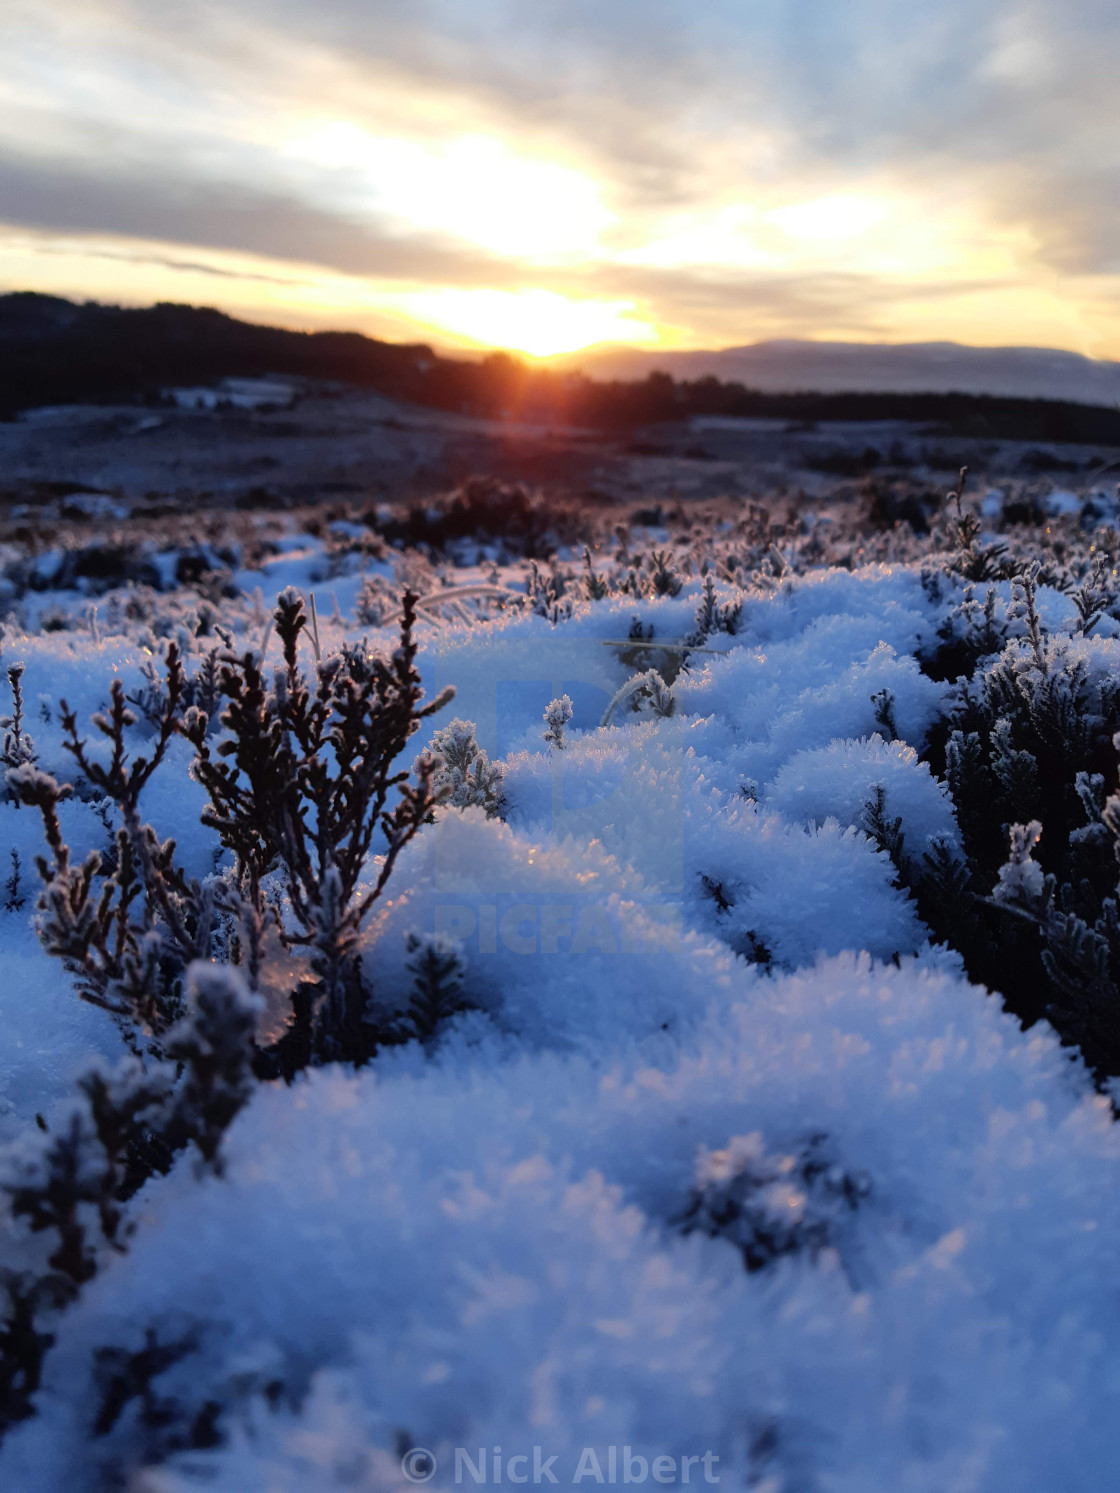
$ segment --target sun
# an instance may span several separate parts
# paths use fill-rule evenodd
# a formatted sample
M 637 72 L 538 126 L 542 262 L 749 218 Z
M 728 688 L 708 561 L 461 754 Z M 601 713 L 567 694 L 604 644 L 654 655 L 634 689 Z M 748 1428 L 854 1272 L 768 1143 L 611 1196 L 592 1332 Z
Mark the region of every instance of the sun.
M 575 351 L 600 343 L 620 341 L 647 345 L 659 341 L 656 325 L 638 314 L 635 301 L 580 299 L 543 289 L 521 289 L 514 291 L 445 288 L 408 296 L 408 311 L 414 318 L 439 332 L 466 339 L 481 347 L 504 349 L 540 358 Z

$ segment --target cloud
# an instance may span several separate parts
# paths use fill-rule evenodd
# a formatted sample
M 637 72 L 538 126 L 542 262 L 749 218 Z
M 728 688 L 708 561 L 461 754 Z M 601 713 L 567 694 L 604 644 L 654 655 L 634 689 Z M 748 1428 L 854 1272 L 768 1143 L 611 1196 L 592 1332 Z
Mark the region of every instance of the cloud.
M 62 230 L 94 231 L 326 266 L 349 274 L 456 285 L 544 284 L 648 300 L 665 320 L 710 328 L 764 314 L 790 317 L 790 329 L 812 330 L 814 318 L 880 336 L 903 301 L 964 295 L 980 289 L 1120 272 L 1120 134 L 1113 126 L 1112 88 L 1120 63 L 1120 13 L 1112 0 L 753 0 L 423 0 L 181 0 L 156 12 L 142 0 L 10 0 L 0 32 L 6 63 L 0 103 L 30 112 L 0 153 L 0 202 L 6 220 Z M 341 172 L 298 170 L 281 149 L 285 131 L 303 117 L 347 119 L 371 134 L 438 140 L 458 133 L 488 135 L 590 175 L 622 225 L 579 265 L 542 269 L 438 232 L 410 230 L 371 202 L 347 199 Z M 880 193 L 907 193 L 916 217 L 928 216 L 931 241 L 943 232 L 940 275 L 931 264 L 860 267 L 838 249 L 834 265 L 736 273 L 697 263 L 659 272 L 617 262 L 626 249 L 656 236 L 661 219 L 741 200 L 811 201 L 872 182 Z M 969 224 L 954 240 L 943 224 Z
M 241 268 L 235 270 L 214 264 L 152 252 L 115 250 L 83 243 L 81 250 L 82 259 L 105 260 L 115 263 L 161 267 L 177 272 L 201 275 L 223 280 L 246 281 L 278 286 L 297 287 L 303 283 L 297 277 L 264 273 Z M 45 256 L 73 257 L 76 249 L 72 243 L 55 243 L 40 240 L 33 244 L 35 252 Z
M 228 186 L 161 178 L 155 172 L 95 178 L 70 166 L 30 166 L 0 157 L 0 197 L 8 223 L 80 238 L 82 255 L 148 264 L 229 279 L 251 279 L 297 286 L 299 264 L 370 279 L 480 288 L 505 284 L 554 289 L 576 298 L 631 299 L 654 306 L 665 321 L 707 328 L 713 336 L 745 335 L 760 321 L 807 334 L 821 324 L 871 336 L 886 330 L 890 306 L 903 297 L 936 297 L 947 289 L 937 281 L 918 284 L 856 274 L 732 272 L 685 266 L 663 269 L 603 262 L 516 268 L 494 257 L 417 236 L 400 239 L 369 225 L 313 211 L 304 203 Z M 88 238 L 100 235 L 152 244 L 178 244 L 269 258 L 279 266 L 275 276 L 173 254 L 89 245 Z M 60 253 L 64 247 L 46 242 L 39 252 Z M 969 282 L 953 291 L 979 288 Z
M 319 265 L 350 275 L 418 280 L 445 280 L 468 284 L 488 284 L 508 273 L 508 266 L 495 257 L 419 235 L 401 236 L 325 212 L 297 199 L 256 190 L 243 183 L 215 183 L 170 175 L 156 163 L 136 174 L 97 172 L 73 163 L 26 162 L 0 157 L 0 209 L 8 224 L 80 234 L 102 234 L 264 256 L 291 264 Z

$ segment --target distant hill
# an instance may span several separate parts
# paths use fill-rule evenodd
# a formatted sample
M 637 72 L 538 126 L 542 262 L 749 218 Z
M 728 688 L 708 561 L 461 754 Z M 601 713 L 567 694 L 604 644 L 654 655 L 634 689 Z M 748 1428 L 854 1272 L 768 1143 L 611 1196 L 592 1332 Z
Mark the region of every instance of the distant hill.
M 49 403 L 158 399 L 167 386 L 213 383 L 229 376 L 258 377 L 271 373 L 351 382 L 369 386 L 390 385 L 404 398 L 423 396 L 428 373 L 438 364 L 453 370 L 457 365 L 438 358 L 427 345 L 394 345 L 349 332 L 302 333 L 241 322 L 213 309 L 163 303 L 147 308 L 124 308 L 30 293 L 0 295 L 0 414 Z
M 0 419 L 37 406 L 73 403 L 162 403 L 171 389 L 216 386 L 221 380 L 274 377 L 367 387 L 386 397 L 473 416 L 620 431 L 703 416 L 780 419 L 798 422 L 897 420 L 925 422 L 948 434 L 1033 441 L 1099 443 L 1120 448 L 1120 414 L 1109 383 L 1098 404 L 1088 402 L 1086 379 L 1096 372 L 1105 380 L 1117 366 L 1031 349 L 981 350 L 937 344 L 914 348 L 864 347 L 850 344 L 772 343 L 717 353 L 654 354 L 609 348 L 582 355 L 583 372 L 565 364 L 528 365 L 503 352 L 473 360 L 444 357 L 425 344 L 393 344 L 346 331 L 302 332 L 241 322 L 214 309 L 163 303 L 147 308 L 123 308 L 29 293 L 0 294 Z M 979 370 L 1011 369 L 1017 359 L 1035 374 L 1032 395 L 990 392 Z M 955 368 L 972 369 L 969 389 L 955 392 Z M 943 355 L 940 374 L 919 373 Z M 924 376 L 938 385 L 931 393 L 915 386 Z M 1073 368 L 1085 375 L 1081 383 L 1059 371 Z M 1043 359 L 1054 360 L 1049 381 L 1043 379 Z
M 763 392 L 802 392 L 835 393 L 892 391 L 896 393 L 960 393 L 1016 398 L 1058 400 L 1100 406 L 1120 405 L 1120 362 L 1099 361 L 1066 351 L 1028 347 L 973 347 L 951 342 L 910 343 L 896 345 L 781 339 L 715 351 L 659 352 L 609 345 L 556 360 L 599 379 L 640 379 L 660 369 L 683 381 L 710 377 L 740 383 Z

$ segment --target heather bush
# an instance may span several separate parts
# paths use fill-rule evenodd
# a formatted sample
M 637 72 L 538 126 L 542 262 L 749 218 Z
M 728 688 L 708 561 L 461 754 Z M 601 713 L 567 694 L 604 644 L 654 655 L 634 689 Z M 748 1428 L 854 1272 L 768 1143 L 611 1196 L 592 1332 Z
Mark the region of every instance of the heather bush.
M 566 695 L 553 699 L 546 708 L 543 718 L 545 723 L 543 738 L 554 750 L 561 751 L 565 746 L 565 727 L 573 716 L 573 706 L 570 696 Z
M 313 683 L 298 665 L 298 645 L 308 621 L 301 596 L 282 593 L 274 619 L 284 661 L 268 682 L 260 654 L 215 653 L 195 681 L 196 699 L 210 692 L 225 702 L 220 742 L 211 737 L 209 713 L 198 704 L 183 705 L 188 682 L 176 643 L 170 643 L 148 712 L 155 734 L 145 754 L 131 752 L 130 737 L 139 720 L 114 679 L 109 707 L 93 724 L 109 745 L 108 759 L 90 749 L 66 700 L 60 706 L 63 741 L 83 782 L 114 806 L 120 821 L 109 858 L 94 851 L 77 867 L 62 832 L 58 808 L 74 790 L 37 766 L 22 721 L 21 668 L 9 669 L 16 708 L 4 738 L 9 788 L 41 816 L 49 857 L 40 857 L 39 938 L 72 976 L 79 997 L 113 1015 L 133 1056 L 115 1075 L 91 1070 L 61 1128 L 17 1146 L 0 1163 L 0 1183 L 13 1225 L 51 1238 L 37 1266 L 5 1272 L 4 1370 L 0 1377 L 0 1429 L 29 1415 L 54 1320 L 96 1272 L 102 1251 L 124 1249 L 128 1230 L 123 1205 L 148 1175 L 168 1170 L 176 1153 L 193 1145 L 203 1168 L 221 1174 L 221 1138 L 260 1076 L 291 1075 L 310 1062 L 366 1060 L 380 1042 L 430 1041 L 441 1022 L 461 1007 L 459 955 L 433 943 L 418 951 L 414 996 L 402 1020 L 384 1032 L 367 1020 L 369 998 L 358 953 L 358 935 L 402 851 L 452 788 L 435 782 L 437 757 L 422 755 L 413 781 L 393 765 L 410 736 L 452 693 L 425 704 L 414 662 L 414 594 L 405 593 L 399 645 L 386 660 L 352 648 L 317 661 Z M 210 798 L 204 819 L 235 858 L 232 874 L 200 882 L 183 874 L 170 841 L 141 819 L 140 797 L 179 733 L 195 747 L 195 769 Z M 279 1036 L 263 1047 L 257 1042 L 270 931 L 287 952 L 306 951 L 305 976 L 290 992 L 290 1012 Z M 474 751 L 465 782 L 494 798 L 501 779 Z M 385 848 L 371 884 L 362 882 L 377 836 Z M 466 744 L 456 721 L 443 743 Z M 240 969 L 213 963 L 219 953 L 234 957 Z M 282 886 L 282 913 L 268 891 Z
M 39 810 L 51 859 L 37 858 L 43 886 L 39 899 L 39 936 L 45 950 L 63 963 L 82 998 L 112 1013 L 134 1050 L 143 1033 L 158 1051 L 159 1038 L 182 1012 L 182 977 L 190 961 L 208 958 L 220 888 L 187 877 L 176 862 L 174 841 L 164 840 L 140 816 L 140 795 L 163 760 L 178 728 L 184 673 L 175 644 L 168 649 L 165 704 L 150 754 L 130 756 L 126 735 L 137 719 L 126 703 L 122 682 L 113 680 L 109 712 L 94 717 L 94 725 L 112 746 L 107 765 L 92 754 L 80 735 L 75 714 L 61 701 L 64 743 L 83 779 L 115 806 L 119 820 L 113 853 L 105 867 L 100 853 L 92 850 L 81 867 L 74 865 L 60 825 L 58 807 L 74 790 L 30 763 L 10 770 L 6 780 L 24 804 Z
M 465 964 L 460 948 L 451 940 L 439 935 L 412 935 L 406 940 L 410 957 L 407 967 L 414 979 L 407 1007 L 399 1021 L 399 1031 L 405 1039 L 429 1043 L 448 1019 L 466 1008 L 462 992 Z
M 503 766 L 497 762 L 491 763 L 487 754 L 477 743 L 474 722 L 456 719 L 433 733 L 430 744 L 430 750 L 435 764 L 432 777 L 433 788 L 443 803 L 455 808 L 482 807 L 489 817 L 500 815 L 503 804 Z
M 293 1019 L 272 1052 L 276 1072 L 289 1076 L 310 1061 L 365 1061 L 377 1045 L 377 1035 L 366 1019 L 370 992 L 364 986 L 358 949 L 360 930 L 384 890 L 400 853 L 428 819 L 438 799 L 431 754 L 417 760 L 414 782 L 393 764 L 420 723 L 452 698 L 449 690 L 426 704 L 415 665 L 415 593 L 404 593 L 399 645 L 386 660 L 351 648 L 317 661 L 312 679 L 298 663 L 299 641 L 309 622 L 302 598 L 290 589 L 280 595 L 274 619 L 284 661 L 268 682 L 261 657 L 251 651 L 224 659 L 219 683 L 226 739 L 214 749 L 207 738 L 208 717 L 196 707 L 186 711 L 181 728 L 196 750 L 195 771 L 211 802 L 203 817 L 234 857 L 236 883 L 259 924 L 269 918 L 264 879 L 279 870 L 291 923 L 283 932 L 284 943 L 307 954 L 307 975 L 293 993 Z M 386 847 L 371 885 L 360 885 L 375 844 Z
M 147 755 L 131 755 L 128 738 L 137 721 L 119 680 L 113 681 L 110 710 L 93 721 L 111 748 L 107 764 L 90 750 L 68 705 L 61 703 L 64 743 L 85 782 L 116 807 L 120 822 L 108 861 L 95 851 L 76 867 L 62 833 L 58 808 L 73 789 L 25 760 L 8 772 L 8 783 L 24 803 L 39 810 L 51 859 L 40 858 L 39 939 L 70 973 L 82 998 L 112 1013 L 131 1047 L 163 1055 L 162 1037 L 184 1012 L 184 974 L 189 965 L 222 952 L 244 966 L 251 991 L 257 988 L 270 927 L 288 952 L 304 955 L 303 976 L 291 993 L 292 1012 L 280 1039 L 256 1054 L 259 1071 L 290 1075 L 310 1061 L 366 1060 L 380 1037 L 366 1017 L 370 994 L 363 981 L 357 947 L 361 928 L 389 880 L 397 858 L 443 796 L 454 794 L 453 772 L 463 769 L 460 793 L 475 793 L 496 810 L 501 776 L 477 750 L 444 766 L 445 781 L 436 782 L 437 758 L 424 754 L 412 778 L 393 764 L 419 723 L 450 699 L 450 691 L 425 704 L 414 662 L 414 595 L 406 592 L 399 645 L 386 660 L 351 647 L 316 662 L 313 682 L 298 666 L 298 647 L 308 619 L 301 596 L 285 591 L 274 615 L 284 661 L 268 681 L 260 654 L 227 651 L 194 677 L 196 698 L 212 691 L 224 704 L 221 741 L 213 738 L 209 713 L 198 704 L 184 705 L 188 681 L 175 643 L 168 646 L 153 743 Z M 203 818 L 234 858 L 231 874 L 200 881 L 187 877 L 177 863 L 174 844 L 141 820 L 140 796 L 178 733 L 196 750 L 194 770 L 210 801 Z M 453 724 L 442 744 L 461 754 L 467 744 Z M 384 845 L 372 883 L 362 883 L 372 853 Z
M 193 1144 L 202 1169 L 221 1175 L 220 1144 L 226 1128 L 251 1094 L 253 1031 L 259 1005 L 237 971 L 197 962 L 188 971 L 183 1015 L 165 1036 L 166 1062 L 127 1058 L 114 1070 L 92 1069 L 79 1081 L 79 1098 L 53 1127 L 9 1147 L 0 1157 L 0 1191 L 5 1197 L 9 1235 L 24 1232 L 40 1247 L 25 1252 L 22 1270 L 0 1270 L 0 1310 L 7 1322 L 0 1331 L 0 1433 L 32 1413 L 44 1355 L 53 1342 L 58 1318 L 97 1272 L 107 1252 L 124 1252 L 133 1226 L 125 1210 L 128 1200 L 152 1173 L 168 1171 L 177 1152 Z
M 726 1148 L 701 1153 L 688 1205 L 678 1222 L 684 1233 L 699 1232 L 724 1239 L 740 1251 L 747 1272 L 759 1271 L 783 1256 L 804 1253 L 812 1257 L 827 1248 L 849 1256 L 850 1216 L 866 1202 L 871 1192 L 871 1181 L 861 1172 L 844 1170 L 831 1156 L 827 1135 L 814 1134 L 788 1154 L 769 1154 L 758 1132 L 733 1138 Z
M 572 600 L 564 596 L 566 585 L 563 577 L 555 568 L 547 577 L 543 573 L 534 559 L 530 564 L 526 589 L 532 614 L 548 619 L 553 626 L 570 617 L 572 612 Z
M 1071 595 L 1077 613 L 1071 631 L 1055 635 L 1043 622 L 1039 606 L 1040 562 L 1031 560 L 1013 579 L 1006 609 L 990 586 L 982 607 L 969 592 L 942 625 L 938 673 L 944 671 L 946 653 L 959 669 L 953 706 L 936 749 L 956 809 L 960 846 L 935 845 L 911 859 L 872 805 L 868 828 L 889 852 L 928 925 L 963 955 L 971 976 L 1003 994 L 1010 1007 L 1028 1023 L 1045 1016 L 1101 1075 L 1120 1071 L 1120 1007 L 1113 1004 L 1109 957 L 1116 868 L 1106 814 L 1105 788 L 1118 780 L 1112 740 L 1120 725 L 1120 673 L 1117 644 L 1088 636 L 1113 602 L 1107 573 L 1097 561 Z
M 739 627 L 742 610 L 742 600 L 722 602 L 718 598 L 713 577 L 709 573 L 704 579 L 701 597 L 696 609 L 694 629 L 687 640 L 698 646 L 715 633 L 723 633 L 734 636 Z
M 947 513 L 944 520 L 945 538 L 949 550 L 948 565 L 970 582 L 981 582 L 1000 577 L 1004 574 L 1006 546 L 998 542 L 985 546 L 980 543 L 983 526 L 976 514 L 963 506 L 962 501 L 968 470 L 967 466 L 960 468 L 957 486 L 948 496 L 948 502 L 953 505 L 952 514 Z
M 0 740 L 0 766 L 7 770 L 34 764 L 37 758 L 33 740 L 24 728 L 25 724 L 22 678 L 25 671 L 23 663 L 13 663 L 8 666 L 7 675 L 13 703 L 12 715 L 0 716 L 0 730 L 3 734 Z

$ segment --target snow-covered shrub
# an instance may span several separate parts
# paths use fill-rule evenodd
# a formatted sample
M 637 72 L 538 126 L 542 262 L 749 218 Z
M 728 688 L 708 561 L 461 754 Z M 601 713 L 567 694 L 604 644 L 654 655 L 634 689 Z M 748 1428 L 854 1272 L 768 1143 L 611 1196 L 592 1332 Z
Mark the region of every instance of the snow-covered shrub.
M 500 814 L 503 802 L 503 782 L 504 770 L 501 763 L 491 761 L 476 739 L 474 723 L 457 718 L 432 734 L 429 749 L 435 761 L 432 779 L 433 789 L 442 802 L 456 808 L 482 807 L 489 816 Z
M 47 1235 L 47 1242 L 25 1254 L 22 1270 L 0 1269 L 0 1363 L 0 1432 L 33 1413 L 32 1398 L 59 1313 L 69 1307 L 112 1252 L 123 1252 L 135 1224 L 127 1217 L 124 1204 L 152 1174 L 167 1171 L 175 1154 L 193 1141 L 204 1167 L 220 1175 L 222 1164 L 219 1149 L 225 1131 L 252 1091 L 253 1030 L 259 1002 L 249 994 L 238 972 L 196 962 L 187 974 L 186 1013 L 164 1039 L 168 1061 L 145 1065 L 137 1058 L 126 1059 L 114 1070 L 93 1068 L 79 1081 L 80 1096 L 46 1132 L 12 1144 L 0 1157 L 0 1192 L 6 1196 L 8 1235 L 24 1223 L 32 1236 Z
M 829 1155 L 827 1135 L 812 1135 L 790 1155 L 772 1155 L 766 1151 L 761 1133 L 734 1137 L 725 1148 L 700 1154 L 692 1195 L 679 1223 L 685 1233 L 699 1232 L 728 1240 L 741 1252 L 747 1271 L 758 1271 L 780 1257 L 805 1251 L 814 1257 L 827 1247 L 843 1254 L 844 1232 L 848 1217 L 869 1195 L 872 1183 L 863 1173 L 846 1171 Z
M 843 828 L 831 817 L 818 826 L 792 825 L 741 798 L 712 817 L 686 854 L 695 875 L 696 922 L 751 962 L 790 969 L 812 961 L 815 956 L 857 948 L 871 950 L 878 959 L 918 952 L 927 937 L 911 899 L 899 888 L 894 866 L 865 833 L 866 826 Z
M 666 550 L 652 551 L 648 561 L 648 576 L 645 583 L 649 594 L 655 597 L 675 597 L 682 591 L 684 581 L 676 569 L 673 556 Z
M 639 710 L 644 703 L 654 715 L 666 718 L 674 713 L 676 702 L 671 688 L 655 668 L 631 677 L 617 692 L 608 703 L 600 724 L 605 727 L 611 723 L 612 718 L 621 707 L 627 706 L 633 711 Z
M 263 881 L 279 865 L 291 921 L 283 936 L 289 947 L 308 951 L 308 971 L 293 993 L 293 1018 L 273 1050 L 277 1071 L 288 1076 L 312 1061 L 366 1060 L 378 1037 L 365 1019 L 370 993 L 363 981 L 358 947 L 361 928 L 384 891 L 399 854 L 429 818 L 436 801 L 431 755 L 417 759 L 414 783 L 394 763 L 421 722 L 451 699 L 451 689 L 426 704 L 415 664 L 415 593 L 404 592 L 399 644 L 387 659 L 345 649 L 319 660 L 310 680 L 298 664 L 299 641 L 308 621 L 302 597 L 292 589 L 281 592 L 274 620 L 284 659 L 269 683 L 260 657 L 252 651 L 223 660 L 219 689 L 226 704 L 221 719 L 227 738 L 214 750 L 207 736 L 208 717 L 196 708 L 186 712 L 182 729 L 196 750 L 194 771 L 211 800 L 203 818 L 235 858 L 237 878 L 259 923 L 269 918 Z M 376 843 L 386 847 L 372 886 L 360 885 Z
M 1090 555 L 1081 576 L 1069 588 L 1068 593 L 1076 608 L 1077 614 L 1076 634 L 1087 637 L 1104 616 L 1112 611 L 1118 599 L 1118 589 L 1115 577 L 1115 569 L 1107 552 L 1096 548 Z
M 366 627 L 381 627 L 388 616 L 397 609 L 398 601 L 396 591 L 385 576 L 375 574 L 364 577 L 355 603 L 354 614 L 357 624 Z
M 565 747 L 564 728 L 572 718 L 573 710 L 571 698 L 566 694 L 561 697 L 553 699 L 546 708 L 543 717 L 546 729 L 543 734 L 544 740 L 553 748 L 559 751 Z
M 239 970 L 198 963 L 188 969 L 184 1014 L 167 1035 L 165 1047 L 168 1060 L 179 1065 L 182 1075 L 174 1091 L 166 1119 L 161 1128 L 168 1143 L 176 1150 L 191 1141 L 196 1146 L 204 1166 L 220 1174 L 222 1167 L 219 1149 L 225 1130 L 252 1092 L 255 1028 L 263 1001 L 250 991 Z
M 698 647 L 713 634 L 721 632 L 734 636 L 739 626 L 742 610 L 742 600 L 719 601 L 713 577 L 709 573 L 704 579 L 700 600 L 697 604 L 694 629 L 688 640 Z
M 129 736 L 136 722 L 119 679 L 113 680 L 110 711 L 93 719 L 112 749 L 107 764 L 80 737 L 75 713 L 62 703 L 63 744 L 85 780 L 115 805 L 121 820 L 108 862 L 96 851 L 75 867 L 60 826 L 59 807 L 72 789 L 26 762 L 7 774 L 12 788 L 41 814 L 52 860 L 41 860 L 40 936 L 46 950 L 62 960 L 84 998 L 117 1016 L 133 1046 L 141 1033 L 156 1043 L 183 1011 L 185 969 L 192 961 L 213 957 L 223 920 L 241 929 L 230 948 L 245 963 L 252 989 L 258 984 L 265 930 L 275 924 L 287 949 L 308 951 L 302 977 L 296 968 L 291 1018 L 268 1061 L 288 1075 L 311 1060 L 368 1056 L 377 1035 L 364 1019 L 368 997 L 356 951 L 360 928 L 388 881 L 398 854 L 429 816 L 435 800 L 430 756 L 419 759 L 413 784 L 394 762 L 421 721 L 444 703 L 450 692 L 425 705 L 415 664 L 413 596 L 406 594 L 399 646 L 387 661 L 345 648 L 318 662 L 312 686 L 297 663 L 297 648 L 308 619 L 298 593 L 284 592 L 274 617 L 285 663 L 268 682 L 259 654 L 224 652 L 216 687 L 224 703 L 222 741 L 213 740 L 209 715 L 195 704 L 183 709 L 187 678 L 175 643 L 168 646 L 155 743 L 145 756 L 130 753 Z M 210 799 L 202 817 L 236 859 L 232 878 L 190 879 L 175 861 L 175 845 L 141 820 L 140 798 L 180 732 L 195 748 L 194 772 Z M 358 888 L 368 860 L 381 836 L 387 848 L 372 887 Z M 280 871 L 284 917 L 279 924 L 266 881 Z
M 825 747 L 809 749 L 792 756 L 777 773 L 763 794 L 766 807 L 782 814 L 785 819 L 820 825 L 830 815 L 846 826 L 864 827 L 865 810 L 881 787 L 890 812 L 901 817 L 909 853 L 920 858 L 931 836 L 955 836 L 956 828 L 951 797 L 913 747 L 900 740 L 885 741 L 877 732 L 869 737 L 835 740 Z
M 561 621 L 571 616 L 572 608 L 571 598 L 563 599 L 564 581 L 554 569 L 548 577 L 543 575 L 536 561 L 532 559 L 526 588 L 531 612 L 535 615 L 547 618 L 554 627 Z
M 1091 821 L 1080 842 L 1108 840 L 1112 853 L 1112 894 L 1097 898 L 1086 879 L 1077 888 L 1069 881 L 1061 884 L 1032 857 L 1044 834 L 1041 821 L 1010 825 L 1008 855 L 991 894 L 992 905 L 1011 916 L 1013 930 L 1021 934 L 1020 919 L 1037 931 L 1035 943 L 1053 994 L 1045 1013 L 1065 1040 L 1077 1044 L 1088 1063 L 1102 1074 L 1120 1074 L 1120 885 L 1115 866 L 1120 857 L 1120 793 L 1100 804 L 1101 780 L 1088 781 L 1083 773 L 1079 783 Z
M 961 951 L 972 976 L 1003 992 L 1012 1008 L 1029 1022 L 1046 1015 L 1102 1074 L 1120 1071 L 1120 1018 L 1110 1012 L 1109 909 L 1116 895 L 1116 862 L 1104 815 L 1104 783 L 1117 780 L 1112 738 L 1120 724 L 1120 642 L 1087 634 L 1104 613 L 1095 582 L 1081 597 L 1073 637 L 1050 630 L 1043 620 L 1039 564 L 1032 561 L 1012 582 L 1005 621 L 999 628 L 993 589 L 977 626 L 983 646 L 968 645 L 976 672 L 959 682 L 944 746 L 945 779 L 955 807 L 963 856 L 947 857 L 943 849 L 909 876 L 923 916 L 936 933 Z M 1012 826 L 1012 855 L 1007 860 L 1008 826 Z M 1032 858 L 1039 844 L 1041 864 Z
M 3 734 L 0 743 L 0 768 L 11 769 L 35 763 L 37 756 L 32 738 L 25 729 L 24 708 L 22 682 L 25 666 L 19 662 L 8 665 L 7 675 L 13 703 L 12 715 L 0 716 L 0 730 Z
M 1005 573 L 1006 546 L 999 542 L 987 545 L 978 543 L 984 526 L 975 514 L 962 506 L 962 498 L 968 471 L 967 466 L 960 468 L 957 487 L 948 494 L 947 503 L 954 505 L 952 514 L 946 513 L 944 524 L 950 552 L 948 559 L 949 566 L 970 581 L 975 582 L 997 578 Z
M 603 599 L 609 594 L 609 585 L 594 569 L 590 549 L 585 545 L 582 558 L 584 567 L 583 582 L 584 595 L 588 601 L 598 601 Z
M 927 659 L 926 666 L 932 677 L 954 679 L 971 675 L 981 660 L 999 652 L 1007 637 L 1007 620 L 995 586 L 986 586 L 983 603 L 978 600 L 973 585 L 964 587 L 960 602 L 947 612 L 937 629 L 938 645 L 936 651 Z
M 191 960 L 208 958 L 215 911 L 215 889 L 188 878 L 176 863 L 174 840 L 164 841 L 140 816 L 140 795 L 160 765 L 177 730 L 184 673 L 176 647 L 168 649 L 165 706 L 155 740 L 148 755 L 130 755 L 126 735 L 137 719 L 127 706 L 121 681 L 113 679 L 109 713 L 94 716 L 94 725 L 112 746 L 108 765 L 96 757 L 80 734 L 75 713 L 61 701 L 64 742 L 84 779 L 115 805 L 120 821 L 111 858 L 105 866 L 100 852 L 92 850 L 80 867 L 74 865 L 60 825 L 59 806 L 73 790 L 29 763 L 9 771 L 6 780 L 24 804 L 39 809 L 51 859 L 37 858 L 43 887 L 39 900 L 39 937 L 46 951 L 62 961 L 82 998 L 110 1012 L 121 1024 L 126 1039 L 133 1045 L 142 1032 L 158 1040 L 182 1011 L 184 973 Z

